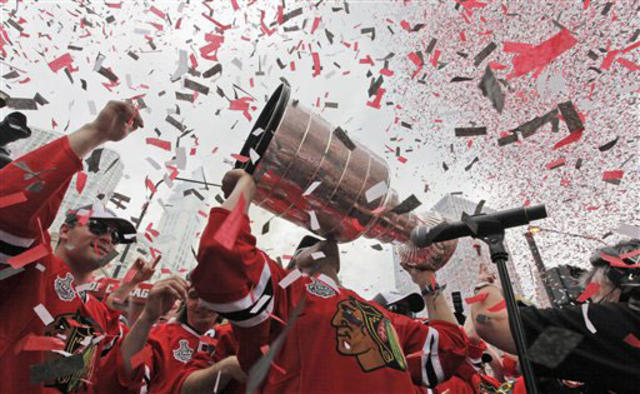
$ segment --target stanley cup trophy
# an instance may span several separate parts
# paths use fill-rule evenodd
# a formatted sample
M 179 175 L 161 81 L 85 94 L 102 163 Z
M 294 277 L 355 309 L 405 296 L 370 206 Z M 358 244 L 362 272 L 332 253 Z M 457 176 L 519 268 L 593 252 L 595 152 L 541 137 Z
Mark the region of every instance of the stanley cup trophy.
M 278 216 L 305 228 L 320 236 L 342 242 L 352 241 L 361 236 L 385 242 L 402 243 L 399 249 L 404 262 L 424 268 L 439 269 L 448 261 L 455 249 L 456 241 L 446 241 L 419 250 L 410 244 L 410 231 L 417 225 L 433 226 L 443 220 L 436 213 L 428 213 L 419 217 L 413 213 L 397 214 L 391 210 L 400 203 L 397 193 L 389 187 L 390 181 L 389 170 L 384 160 L 356 141 L 351 141 L 319 116 L 290 98 L 290 88 L 286 85 L 280 85 L 270 98 L 257 120 L 241 151 L 242 155 L 252 159 L 245 162 L 236 162 L 236 168 L 243 168 L 254 177 L 257 188 L 253 202 Z

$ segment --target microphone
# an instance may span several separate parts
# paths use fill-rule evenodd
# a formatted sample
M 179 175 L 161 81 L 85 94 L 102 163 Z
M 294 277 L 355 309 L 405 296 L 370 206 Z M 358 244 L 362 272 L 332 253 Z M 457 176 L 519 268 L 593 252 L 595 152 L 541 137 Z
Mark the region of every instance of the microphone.
M 455 239 L 467 236 L 471 236 L 475 238 L 479 238 L 487 236 L 511 227 L 515 227 L 527 224 L 534 220 L 542 219 L 548 217 L 544 203 L 536 206 L 518 208 L 505 210 L 490 214 L 482 214 L 470 216 L 463 215 L 463 220 L 458 222 L 449 223 L 445 222 L 439 224 L 434 227 L 422 226 L 418 226 L 411 232 L 411 239 L 414 245 L 418 247 L 426 247 L 434 243 Z

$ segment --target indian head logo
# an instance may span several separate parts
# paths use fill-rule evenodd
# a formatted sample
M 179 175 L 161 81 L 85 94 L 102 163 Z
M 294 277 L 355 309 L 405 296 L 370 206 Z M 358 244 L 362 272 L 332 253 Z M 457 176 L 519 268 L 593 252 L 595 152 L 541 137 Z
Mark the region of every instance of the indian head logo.
M 194 350 L 188 347 L 189 341 L 185 339 L 181 339 L 177 348 L 173 350 L 173 355 L 175 359 L 183 363 L 186 363 L 191 360 Z
M 332 319 L 331 324 L 336 330 L 337 351 L 343 355 L 356 357 L 359 365 L 364 372 L 369 372 L 386 367 L 402 371 L 407 370 L 407 363 L 400 345 L 396 331 L 390 321 L 376 308 L 353 297 L 349 297 L 337 304 L 337 309 Z
M 56 293 L 61 300 L 67 302 L 71 302 L 75 298 L 76 294 L 72 287 L 72 283 L 74 279 L 73 275 L 69 271 L 63 279 L 57 276 L 54 282 L 54 288 Z

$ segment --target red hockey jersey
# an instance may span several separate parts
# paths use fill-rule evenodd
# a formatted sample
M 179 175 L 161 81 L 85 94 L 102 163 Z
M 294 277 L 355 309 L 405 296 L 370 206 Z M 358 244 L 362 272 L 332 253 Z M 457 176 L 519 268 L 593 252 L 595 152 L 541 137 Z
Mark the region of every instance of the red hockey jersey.
M 230 213 L 226 209 L 214 208 L 202 237 L 198 255 L 198 265 L 193 275 L 193 282 L 203 300 L 210 307 L 233 322 L 239 344 L 239 359 L 245 371 L 260 357 L 265 345 L 271 344 L 283 329 L 283 325 L 299 302 L 305 299 L 304 308 L 288 333 L 281 350 L 275 359 L 262 387 L 264 393 L 298 392 L 303 393 L 328 393 L 419 392 L 423 390 L 414 384 L 432 387 L 445 380 L 466 357 L 466 336 L 460 328 L 447 322 L 433 321 L 426 324 L 387 311 L 374 303 L 365 300 L 352 291 L 338 286 L 329 278 L 322 275 L 317 278 L 297 275 L 297 271 L 287 272 L 257 247 L 255 238 L 251 235 L 248 216 L 244 215 L 240 218 L 240 232 L 232 250 L 226 250 L 214 237 Z
M 109 351 L 119 333 L 118 313 L 109 309 L 95 298 L 75 289 L 74 278 L 64 262 L 51 254 L 47 229 L 54 219 L 73 174 L 82 168 L 82 162 L 71 149 L 67 138 L 63 137 L 20 158 L 0 170 L 0 197 L 23 192 L 26 201 L 0 208 L 0 269 L 3 273 L 16 271 L 6 263 L 10 258 L 42 244 L 46 248 L 44 257 L 19 269 L 17 273 L 0 281 L 0 378 L 3 393 L 34 393 L 50 391 L 81 392 L 93 392 L 96 367 L 100 357 Z M 42 383 L 34 385 L 30 382 L 30 366 L 65 356 L 48 351 L 21 351 L 23 341 L 29 334 L 55 336 L 63 340 L 66 354 L 81 354 L 84 367 L 72 375 L 47 382 L 51 389 L 45 389 Z
M 124 371 L 121 355 L 117 356 L 118 369 L 116 378 L 111 380 L 118 385 L 111 388 L 122 393 L 179 393 L 182 385 L 188 374 L 195 369 L 191 359 L 196 358 L 198 368 L 203 368 L 235 353 L 236 344 L 233 338 L 231 329 L 228 325 L 216 326 L 201 336 L 187 325 L 175 321 L 157 325 L 153 327 L 144 350 L 146 356 L 141 364 L 136 366 L 132 377 L 128 378 Z

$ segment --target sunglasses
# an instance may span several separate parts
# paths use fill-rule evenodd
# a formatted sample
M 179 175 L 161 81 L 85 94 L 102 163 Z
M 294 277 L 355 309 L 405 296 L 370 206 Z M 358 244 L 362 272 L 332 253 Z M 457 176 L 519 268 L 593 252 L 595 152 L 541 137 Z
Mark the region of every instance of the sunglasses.
M 121 239 L 119 231 L 115 228 L 104 222 L 93 219 L 90 219 L 88 223 L 88 228 L 91 233 L 97 236 L 101 236 L 106 234 L 110 234 L 112 243 L 114 244 L 119 243 L 120 239 Z

